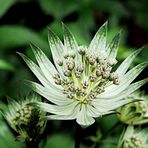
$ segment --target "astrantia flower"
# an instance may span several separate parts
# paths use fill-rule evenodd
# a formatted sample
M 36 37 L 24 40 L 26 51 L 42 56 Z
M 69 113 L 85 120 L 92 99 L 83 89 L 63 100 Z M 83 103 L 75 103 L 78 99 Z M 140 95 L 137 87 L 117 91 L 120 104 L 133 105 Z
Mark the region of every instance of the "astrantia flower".
M 126 97 L 129 98 L 137 99 L 141 100 L 141 101 L 130 103 L 119 108 L 118 111 L 121 114 L 118 114 L 119 119 L 124 123 L 129 124 L 135 124 L 133 125 L 148 123 L 148 96 L 145 95 L 139 92 L 134 92 L 134 93 Z
M 18 139 L 27 143 L 30 142 L 34 143 L 38 143 L 39 141 L 40 136 L 42 133 L 44 129 L 46 122 L 40 119 L 46 114 L 44 112 L 38 109 L 33 106 L 29 105 L 30 104 L 39 101 L 41 101 L 40 97 L 34 94 L 33 95 L 29 95 L 24 99 L 23 99 L 20 101 L 16 101 L 12 99 L 11 99 L 8 105 L 8 110 L 3 112 L 3 114 L 6 120 L 11 127 L 19 134 Z
M 94 123 L 94 118 L 99 117 L 103 115 L 112 113 L 119 107 L 132 101 L 134 99 L 122 99 L 124 98 L 144 84 L 147 80 L 144 80 L 131 84 L 132 82 L 147 65 L 147 63 L 143 63 L 138 65 L 132 69 L 127 72 L 130 65 L 136 56 L 141 50 L 141 48 L 133 53 L 118 67 L 115 72 L 112 68 L 117 62 L 116 57 L 118 49 L 119 43 L 120 33 L 117 34 L 109 44 L 106 43 L 107 33 L 107 22 L 98 31 L 88 47 L 84 46 L 79 46 L 76 41 L 72 34 L 65 25 L 63 25 L 64 31 L 64 45 L 61 41 L 56 34 L 49 30 L 49 43 L 51 50 L 55 66 L 51 63 L 47 57 L 42 51 L 42 50 L 34 45 L 31 45 L 38 64 L 38 65 L 24 55 L 20 54 L 25 61 L 29 67 L 39 80 L 43 84 L 41 85 L 34 82 L 30 82 L 29 85 L 38 93 L 42 96 L 49 100 L 49 103 L 45 103 L 39 102 L 38 104 L 42 110 L 52 114 L 52 115 L 47 116 L 47 119 L 68 120 L 76 119 L 77 123 L 83 126 L 88 126 Z
M 134 129 L 134 127 L 130 125 L 131 126 L 128 126 L 125 132 L 121 137 L 121 140 L 120 138 L 118 148 L 147 148 L 148 146 L 148 138 L 147 133 L 148 135 L 148 130 L 146 129 L 141 129 L 143 130 L 138 129 Z

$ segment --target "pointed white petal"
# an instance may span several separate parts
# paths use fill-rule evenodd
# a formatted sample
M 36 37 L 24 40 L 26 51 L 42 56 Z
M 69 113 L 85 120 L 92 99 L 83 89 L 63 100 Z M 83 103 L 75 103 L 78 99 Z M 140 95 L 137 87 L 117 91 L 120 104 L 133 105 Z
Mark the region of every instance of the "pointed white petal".
M 129 95 L 133 93 L 133 92 L 137 90 L 142 86 L 148 82 L 148 78 L 147 78 L 145 79 L 144 79 L 140 81 L 134 83 L 127 87 L 125 90 L 118 94 L 112 97 L 104 98 L 103 99 L 98 97 L 97 96 L 96 100 L 105 101 L 106 99 L 106 103 L 109 102 L 119 100 L 123 98 L 125 98 Z
M 60 106 L 54 105 L 47 103 L 37 102 L 36 105 L 42 110 L 49 113 L 60 115 L 64 116 L 67 115 L 72 114 L 75 108 L 78 104 L 78 102 L 77 101 L 73 101 L 72 103 Z
M 92 106 L 96 109 L 98 113 L 100 113 L 101 116 L 102 114 L 103 116 L 104 112 L 108 112 L 109 110 L 110 104 L 114 102 L 112 101 L 108 102 L 110 103 L 106 102 L 106 100 L 105 99 L 99 100 L 95 100 L 97 99 L 94 100 L 91 102 Z
M 50 115 L 45 117 L 45 119 L 50 120 L 71 120 L 76 119 L 78 112 L 79 114 L 80 108 L 80 104 L 79 104 L 74 108 L 73 112 L 68 115 L 63 116 L 61 115 Z
M 88 49 L 91 51 L 97 51 L 95 52 L 101 51 L 105 51 L 106 44 L 107 30 L 107 22 L 105 22 L 100 28 L 95 35 L 90 44 Z
M 50 86 L 51 86 L 51 85 L 47 79 L 45 77 L 43 73 L 39 67 L 31 60 L 26 56 L 24 54 L 20 53 L 18 53 L 23 59 L 34 74 L 43 85 L 47 87 Z
M 45 67 L 48 68 L 50 74 L 53 75 L 57 73 L 58 73 L 54 66 L 53 65 L 48 58 L 40 48 L 33 44 L 31 44 L 31 47 L 34 54 L 37 60 L 38 64 L 43 63 L 41 64 L 45 64 Z M 41 67 L 43 67 L 42 65 Z
M 95 107 L 88 104 L 87 107 L 87 111 L 89 116 L 97 118 L 95 117 L 98 117 L 102 115 L 102 112 L 99 112 Z
M 84 106 L 82 103 L 81 108 L 81 109 L 77 116 L 77 120 L 76 118 L 77 123 L 81 125 L 82 126 L 86 127 L 93 124 L 95 121 L 93 118 L 94 117 L 89 116 L 87 112 L 87 108 L 85 104 Z
M 28 86 L 29 86 L 36 92 L 47 99 L 48 100 L 55 104 L 60 105 L 64 105 L 68 104 L 72 102 L 73 101 L 65 97 L 63 93 L 62 95 L 62 93 L 55 90 L 51 88 L 48 88 L 44 87 L 41 85 L 37 83 L 29 81 L 26 82 Z
M 64 45 L 67 51 L 70 50 L 70 51 L 74 51 L 76 64 L 78 62 L 80 62 L 81 58 L 81 57 L 78 53 L 78 49 L 79 47 L 75 38 L 72 33 L 71 33 L 67 27 L 64 23 L 62 23 L 63 27 L 64 35 Z
M 62 68 L 57 64 L 57 60 L 63 60 L 63 56 L 64 52 L 65 49 L 63 44 L 57 35 L 49 29 L 48 39 L 50 48 L 52 53 L 53 59 L 57 69 L 60 74 L 60 75 L 64 77 L 62 70 Z
M 99 112 L 101 116 L 102 115 L 106 114 L 111 111 L 112 113 L 112 106 L 115 102 L 116 101 L 105 102 L 108 100 L 103 99 L 105 100 L 101 99 L 103 100 L 96 99 L 98 100 L 93 100 L 91 104 L 92 104 L 94 108 L 98 111 L 98 114 Z
M 124 139 L 132 138 L 130 137 L 133 136 L 134 132 L 134 128 L 133 125 L 129 125 L 127 128 L 123 138 Z
M 148 78 L 145 79 L 137 82 L 136 82 L 127 87 L 126 89 L 119 94 L 113 97 L 114 98 L 116 98 L 116 100 L 119 99 L 125 98 L 129 95 L 133 93 L 133 92 L 137 90 L 142 86 L 148 82 Z
M 112 40 L 111 43 L 110 43 L 108 48 L 107 51 L 109 54 L 109 59 L 116 59 L 116 58 L 118 51 L 120 39 L 120 35 L 122 34 L 118 33 Z
M 106 88 L 105 92 L 97 96 L 99 98 L 107 98 L 112 97 L 118 94 L 128 87 L 132 82 L 142 71 L 148 64 L 148 62 L 143 62 L 145 63 L 142 63 L 136 66 L 129 71 L 123 76 L 125 77 L 120 80 L 121 81 L 119 85 L 118 86 L 116 85 L 117 86 L 114 85 L 107 88 Z
M 122 106 L 126 104 L 137 100 L 133 99 L 128 99 L 116 100 L 118 101 L 115 100 L 108 102 L 104 100 L 104 102 L 102 101 L 101 103 L 99 99 L 96 100 L 95 99 L 92 103 L 93 106 L 98 109 L 101 107 L 105 109 L 102 110 L 102 115 L 106 114 L 106 112 L 113 111 L 117 109 L 117 108 Z
M 43 53 L 41 49 L 36 46 L 32 44 L 31 43 L 32 50 L 40 67 L 42 72 L 43 72 L 44 76 L 48 79 L 49 82 L 57 88 L 60 89 L 62 89 L 61 86 L 55 84 L 53 77 L 55 73 L 56 74 L 58 73 L 54 66 L 53 65 L 49 60 L 45 54 Z
M 128 69 L 135 58 L 141 51 L 143 48 L 143 47 L 135 51 L 131 54 L 122 62 L 118 68 L 117 67 L 116 73 L 120 76 L 124 75 Z
M 65 24 L 61 24 L 63 25 L 64 35 L 64 45 L 65 45 L 67 50 L 75 50 L 73 51 L 78 52 L 78 45 L 74 37 Z

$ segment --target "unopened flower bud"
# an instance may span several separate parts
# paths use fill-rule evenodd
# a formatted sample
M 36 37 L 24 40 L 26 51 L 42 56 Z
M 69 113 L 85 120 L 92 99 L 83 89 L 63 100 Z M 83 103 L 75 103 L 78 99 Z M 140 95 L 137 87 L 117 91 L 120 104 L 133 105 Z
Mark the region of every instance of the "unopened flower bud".
M 141 129 L 134 129 L 134 127 L 130 125 L 131 126 L 128 126 L 126 130 L 123 134 L 122 136 L 121 134 L 122 139 L 120 139 L 118 146 L 120 148 L 144 148 L 148 147 L 148 145 L 147 140 L 148 142 L 147 131 L 148 133 L 147 129 L 139 130 Z
M 144 95 L 140 96 L 142 95 L 138 92 L 136 92 L 131 95 L 127 97 L 127 99 L 129 98 L 143 100 L 143 101 L 134 102 L 123 106 L 118 109 L 118 111 L 120 114 L 118 116 L 121 122 L 128 124 L 132 124 L 134 125 L 148 123 L 148 105 L 147 100 L 142 96 Z
M 69 60 L 66 64 L 67 64 L 67 69 L 69 70 L 73 70 L 73 69 L 75 65 L 74 61 L 73 60 Z
M 64 71 L 64 75 L 67 77 L 70 77 L 71 75 L 71 71 L 67 69 L 67 70 Z
M 8 110 L 3 114 L 5 118 L 8 123 L 12 128 L 14 130 L 19 134 L 18 139 L 19 141 L 20 139 L 26 142 L 28 142 L 28 139 L 32 139 L 34 143 L 40 140 L 40 137 L 44 130 L 46 123 L 46 121 L 42 121 L 41 119 L 44 114 L 45 116 L 45 113 L 40 110 L 39 109 L 36 105 L 32 105 L 35 104 L 42 99 L 41 98 L 35 94 L 32 95 L 28 95 L 25 99 L 19 99 L 22 101 L 18 101 L 10 100 L 11 101 L 8 105 Z
M 64 65 L 63 64 L 63 61 L 61 60 L 57 60 L 57 64 L 60 66 Z
M 80 55 L 85 55 L 86 51 L 87 51 L 87 47 L 85 46 L 79 46 L 79 47 L 78 51 Z

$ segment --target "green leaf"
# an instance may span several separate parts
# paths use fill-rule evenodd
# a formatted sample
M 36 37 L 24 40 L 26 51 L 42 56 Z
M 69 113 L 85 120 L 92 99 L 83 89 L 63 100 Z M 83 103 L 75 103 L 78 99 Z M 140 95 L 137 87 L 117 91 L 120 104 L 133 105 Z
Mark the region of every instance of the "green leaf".
M 46 41 L 40 36 L 35 32 L 34 31 L 22 26 L 12 25 L 4 25 L 6 26 L 1 26 L 0 29 L 0 42 L 1 40 L 0 46 L 1 50 L 4 49 L 10 49 L 26 45 L 30 42 L 36 43 L 36 45 L 43 49 L 48 49 L 48 45 Z
M 9 70 L 10 71 L 14 71 L 14 67 L 12 65 L 1 59 L 0 60 L 0 69 Z
M 2 17 L 13 4 L 15 4 L 16 0 L 0 0 L 0 19 Z
M 12 134 L 7 125 L 1 120 L 0 123 L 0 146 L 4 148 L 18 148 L 22 147 L 22 144 L 16 141 L 14 136 Z
M 79 45 L 88 45 L 88 41 L 90 40 L 89 37 L 90 39 L 89 35 L 89 31 L 88 33 L 86 30 L 84 30 L 82 25 L 78 23 L 66 23 L 66 25 L 68 28 L 72 33 Z M 49 26 L 51 30 L 53 30 L 60 39 L 63 39 L 63 31 L 60 23 L 57 23 L 57 21 L 52 23 L 49 25 Z M 47 37 L 47 31 L 45 28 L 42 32 L 43 36 Z
M 45 148 L 51 148 L 49 147 L 54 148 L 60 148 L 58 147 L 63 148 L 73 148 L 73 142 L 69 135 L 63 134 L 54 134 L 56 135 L 52 135 L 51 137 L 48 137 L 47 144 L 46 142 Z
M 74 1 L 65 0 L 61 1 L 62 0 L 56 0 L 56 3 L 55 0 L 38 0 L 40 6 L 46 14 L 50 14 L 51 15 L 55 17 L 53 18 L 60 19 L 61 19 L 69 14 L 73 12 L 78 9 L 79 4 Z

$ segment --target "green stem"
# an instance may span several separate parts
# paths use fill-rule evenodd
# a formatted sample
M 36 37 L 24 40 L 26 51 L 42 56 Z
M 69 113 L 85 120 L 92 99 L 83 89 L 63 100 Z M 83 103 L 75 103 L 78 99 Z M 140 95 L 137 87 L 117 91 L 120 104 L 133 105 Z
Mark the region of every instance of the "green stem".
M 30 142 L 27 141 L 26 144 L 26 148 L 39 148 L 39 144 L 36 142 L 32 142 L 34 141 Z
M 81 140 L 82 132 L 82 128 L 77 124 L 76 123 L 76 128 L 75 139 L 75 143 L 74 148 L 80 148 Z
M 120 121 L 116 122 L 107 132 L 106 131 L 102 138 L 104 138 L 108 136 L 108 134 L 109 134 L 116 128 L 120 125 Z
M 108 135 L 109 134 L 116 128 L 120 125 L 120 121 L 117 122 L 106 132 L 105 133 L 102 137 L 101 139 L 105 139 Z M 101 143 L 97 142 L 94 146 L 94 148 L 99 148 L 99 144 Z

